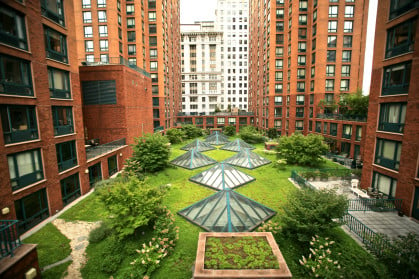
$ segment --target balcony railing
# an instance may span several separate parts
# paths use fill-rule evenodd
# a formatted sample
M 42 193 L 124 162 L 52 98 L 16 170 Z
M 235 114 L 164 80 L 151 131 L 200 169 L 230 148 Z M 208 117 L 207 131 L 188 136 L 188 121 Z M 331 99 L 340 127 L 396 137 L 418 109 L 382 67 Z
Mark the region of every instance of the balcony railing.
M 404 127 L 404 123 L 379 123 L 378 130 L 383 131 L 393 132 L 398 133 L 403 133 Z
M 3 94 L 16 95 L 29 96 L 33 96 L 32 86 L 28 85 L 19 84 L 15 83 L 11 83 L 4 81 L 0 81 L 0 92 Z
M 397 170 L 398 170 L 399 166 L 399 162 L 398 162 L 395 160 L 389 159 L 382 157 L 378 157 L 377 159 L 376 157 L 375 163 L 381 166 L 392 169 Z
M 86 148 L 86 159 L 89 160 L 96 157 L 100 156 L 104 154 L 120 148 L 126 145 L 126 142 L 125 138 L 123 138 L 118 140 L 104 144 L 95 146 L 91 146 Z
M 159 126 L 154 128 L 154 133 L 159 132 L 164 130 L 164 127 L 163 126 Z
M 364 122 L 367 120 L 365 116 L 354 116 L 339 114 L 318 114 L 317 113 L 316 118 L 325 119 L 345 120 L 351 121 Z
M 93 62 L 84 60 L 80 63 L 84 66 L 93 66 L 112 65 L 124 65 L 131 68 L 144 75 L 145 76 L 150 77 L 150 73 L 149 73 L 143 69 L 135 65 L 131 64 L 125 59 L 122 57 L 109 57 L 107 61 L 103 61 L 99 59 L 95 59 Z
M 60 126 L 55 126 L 54 129 L 54 135 L 62 135 L 74 133 L 74 129 L 73 125 L 64 125 Z
M 401 210 L 402 203 L 402 199 L 396 199 L 392 198 L 386 199 L 379 199 L 373 198 L 371 199 L 354 199 L 348 200 L 348 211 L 376 211 L 380 212 L 389 211 L 397 211 Z
M 9 132 L 5 132 L 4 135 L 5 143 L 7 144 L 20 142 L 33 140 L 38 139 L 38 130 L 36 129 L 29 129 L 25 130 L 21 130 Z
M 255 114 L 252 112 L 210 112 L 209 114 L 207 113 L 199 113 L 200 116 L 252 116 Z M 180 112 L 176 115 L 179 116 L 193 116 L 197 114 L 192 113 Z
M 18 220 L 0 220 L 0 259 L 9 256 L 13 256 L 13 251 L 21 245 L 20 236 L 18 232 L 17 227 Z

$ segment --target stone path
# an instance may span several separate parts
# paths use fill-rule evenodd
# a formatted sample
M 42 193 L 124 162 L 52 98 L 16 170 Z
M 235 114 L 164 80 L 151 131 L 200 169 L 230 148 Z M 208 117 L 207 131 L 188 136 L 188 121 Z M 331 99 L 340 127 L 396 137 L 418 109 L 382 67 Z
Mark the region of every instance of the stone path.
M 60 231 L 60 232 L 70 240 L 70 246 L 72 250 L 71 254 L 72 264 L 68 267 L 67 274 L 64 278 L 69 279 L 82 279 L 80 271 L 81 267 L 86 263 L 85 250 L 89 243 L 88 238 L 90 231 L 96 228 L 100 225 L 100 222 L 85 222 L 83 221 L 67 222 L 62 219 L 57 219 L 52 222 Z

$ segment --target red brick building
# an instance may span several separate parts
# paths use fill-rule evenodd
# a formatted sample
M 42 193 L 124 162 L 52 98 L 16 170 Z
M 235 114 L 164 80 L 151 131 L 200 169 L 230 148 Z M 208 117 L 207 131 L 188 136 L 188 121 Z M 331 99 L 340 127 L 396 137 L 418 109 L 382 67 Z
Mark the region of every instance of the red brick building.
M 370 187 L 392 198 L 403 199 L 402 208 L 404 213 L 417 219 L 419 218 L 419 176 L 418 172 L 419 134 L 419 88 L 417 82 L 419 75 L 419 22 L 418 17 L 419 11 L 417 1 L 378 0 L 378 13 L 377 17 L 371 86 L 367 128 L 365 146 L 369 147 L 369 152 L 364 152 L 364 166 L 362 177 L 361 186 L 366 189 Z
M 177 118 L 177 124 L 191 124 L 195 125 L 200 128 L 205 129 L 219 128 L 223 129 L 227 126 L 235 126 L 237 134 L 239 131 L 240 127 L 247 126 L 254 126 L 254 117 L 253 113 L 249 112 L 233 113 L 222 112 L 218 113 L 215 113 L 211 115 L 179 115 Z

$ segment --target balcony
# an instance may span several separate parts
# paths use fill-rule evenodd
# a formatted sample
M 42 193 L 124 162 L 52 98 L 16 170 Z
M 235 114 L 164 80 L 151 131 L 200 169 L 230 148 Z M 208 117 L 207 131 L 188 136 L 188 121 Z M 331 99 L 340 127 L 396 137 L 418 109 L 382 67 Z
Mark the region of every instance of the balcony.
M 86 147 L 86 159 L 89 160 L 102 155 L 121 148 L 125 146 L 126 146 L 126 142 L 125 138 L 123 138 L 118 140 L 104 144 L 100 145 Z
M 316 118 L 325 119 L 344 120 L 350 121 L 365 122 L 367 120 L 365 116 L 357 116 L 338 114 L 329 114 L 325 113 L 327 114 L 318 114 L 317 113 Z
M 391 132 L 398 133 L 403 133 L 404 128 L 404 124 L 402 123 L 379 123 L 378 130 L 381 131 Z
M 124 65 L 131 68 L 147 77 L 150 77 L 150 73 L 149 73 L 143 69 L 135 65 L 131 64 L 125 59 L 121 57 L 112 57 L 108 58 L 108 61 L 101 61 L 100 59 L 96 59 L 93 61 L 86 61 L 84 60 L 80 63 L 84 66 L 94 66 L 113 65 Z
M 20 246 L 21 246 L 20 236 L 18 232 L 17 227 L 18 220 L 0 220 L 0 244 L 1 242 L 0 251 L 0 259 L 10 256 L 13 257 L 13 251 L 19 247 Z

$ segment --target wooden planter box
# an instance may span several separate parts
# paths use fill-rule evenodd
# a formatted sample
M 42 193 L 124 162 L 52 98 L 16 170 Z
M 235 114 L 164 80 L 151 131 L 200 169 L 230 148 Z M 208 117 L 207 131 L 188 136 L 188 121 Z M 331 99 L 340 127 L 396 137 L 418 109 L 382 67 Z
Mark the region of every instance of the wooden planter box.
M 292 278 L 291 273 L 280 251 L 276 242 L 273 237 L 272 233 L 268 232 L 253 232 L 231 233 L 204 232 L 199 234 L 198 246 L 193 278 L 198 279 L 223 278 L 229 278 L 233 279 L 240 278 Z M 273 254 L 277 257 L 279 268 L 277 269 L 205 269 L 205 250 L 207 238 L 212 237 L 239 237 L 237 238 L 244 237 L 265 237 L 272 249 Z

